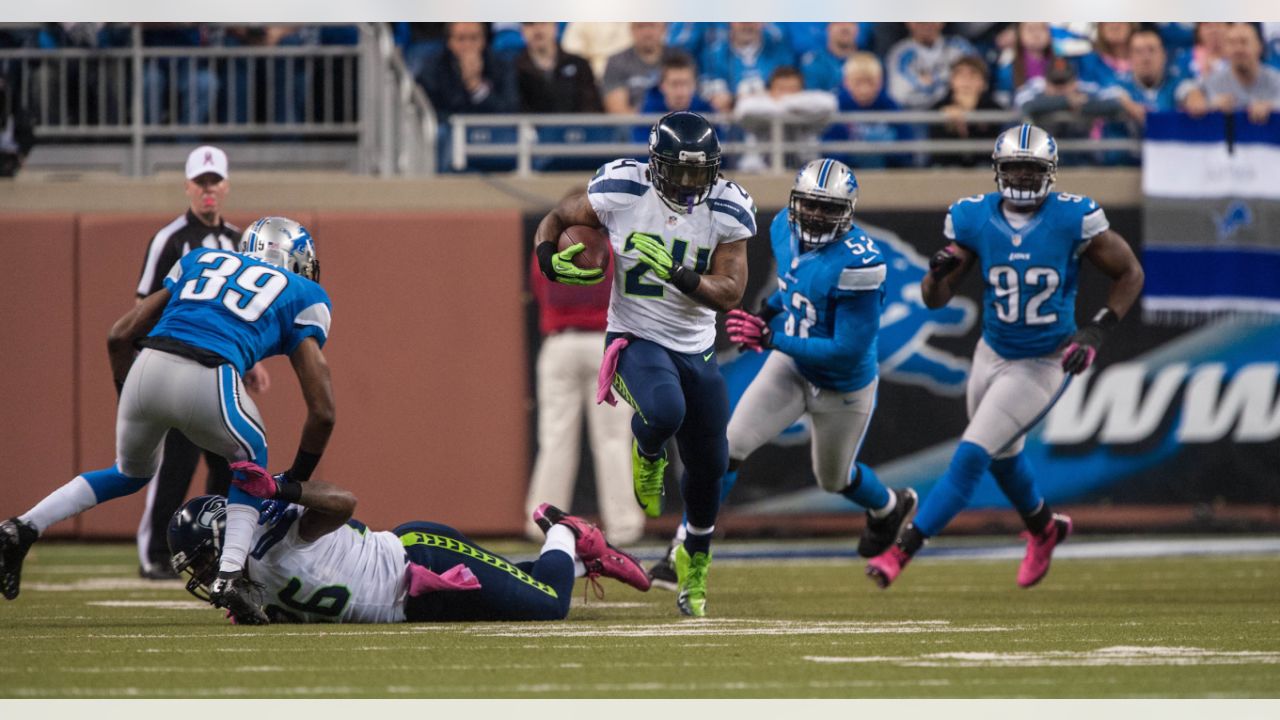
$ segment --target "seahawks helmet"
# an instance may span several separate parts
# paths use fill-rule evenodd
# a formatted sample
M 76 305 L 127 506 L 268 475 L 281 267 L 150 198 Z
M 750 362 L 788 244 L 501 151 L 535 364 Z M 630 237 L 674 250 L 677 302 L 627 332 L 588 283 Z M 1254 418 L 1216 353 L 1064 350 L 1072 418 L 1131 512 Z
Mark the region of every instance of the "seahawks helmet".
M 261 217 L 246 229 L 240 241 L 239 252 L 315 281 L 319 281 L 319 264 L 312 235 L 300 224 L 285 217 Z
M 853 216 L 858 194 L 857 180 L 851 169 L 841 162 L 830 159 L 818 159 L 808 163 L 800 170 L 790 193 L 789 208 L 790 225 L 793 236 L 798 239 L 803 251 L 808 251 L 835 241 L 844 236 L 853 225 Z
M 1015 206 L 1036 206 L 1048 196 L 1056 179 L 1058 156 L 1056 142 L 1051 135 L 1042 128 L 1029 124 L 1024 124 L 1004 131 L 997 138 L 992 156 L 992 161 L 997 188 L 1003 197 Z
M 701 114 L 685 111 L 668 113 L 651 128 L 649 140 L 649 170 L 651 182 L 664 203 L 678 212 L 692 213 L 693 207 L 706 201 L 718 178 L 721 159 L 721 147 L 714 128 Z
M 226 522 L 226 499 L 220 496 L 206 495 L 189 500 L 170 520 L 167 531 L 167 537 L 171 555 L 171 564 L 175 572 L 188 578 L 186 589 L 194 596 L 206 602 L 210 601 L 209 588 L 217 576 Z

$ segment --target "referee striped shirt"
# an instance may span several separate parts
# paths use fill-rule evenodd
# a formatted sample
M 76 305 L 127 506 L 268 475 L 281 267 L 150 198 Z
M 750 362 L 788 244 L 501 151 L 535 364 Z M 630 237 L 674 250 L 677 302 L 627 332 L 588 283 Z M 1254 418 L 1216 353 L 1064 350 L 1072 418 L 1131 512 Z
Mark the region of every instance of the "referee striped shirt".
M 189 208 L 186 213 L 173 221 L 156 233 L 149 243 L 137 290 L 138 297 L 146 297 L 162 288 L 164 278 L 175 263 L 193 249 L 202 247 L 234 251 L 239 247 L 240 229 L 223 221 L 219 226 L 213 227 L 203 224 Z

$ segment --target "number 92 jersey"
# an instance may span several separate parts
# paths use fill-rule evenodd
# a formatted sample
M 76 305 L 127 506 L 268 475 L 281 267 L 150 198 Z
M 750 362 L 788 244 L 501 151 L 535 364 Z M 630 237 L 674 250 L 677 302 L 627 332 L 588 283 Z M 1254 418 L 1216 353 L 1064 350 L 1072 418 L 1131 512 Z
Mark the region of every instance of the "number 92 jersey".
M 1001 195 L 995 192 L 961 199 L 950 207 L 944 226 L 945 237 L 980 257 L 984 289 L 983 338 L 996 353 L 1009 360 L 1052 355 L 1076 329 L 1074 315 L 1080 257 L 1093 237 L 1109 228 L 1109 223 L 1101 207 L 1088 197 L 1061 193 L 1050 194 L 1025 224 L 1014 230 L 1001 207 Z
M 185 255 L 174 266 L 163 281 L 172 296 L 150 336 L 170 337 L 217 354 L 232 363 L 241 374 L 266 357 L 291 354 L 306 337 L 313 337 L 323 348 L 331 326 L 331 303 L 324 289 L 316 282 L 245 255 L 209 248 L 199 248 Z
M 714 345 L 716 311 L 699 303 L 654 275 L 628 240 L 634 232 L 660 237 L 674 260 L 702 274 L 708 271 L 711 256 L 719 244 L 748 239 L 756 234 L 755 206 L 751 197 L 739 184 L 719 178 L 705 203 L 694 206 L 692 214 L 673 210 L 661 200 L 649 179 L 648 164 L 624 158 L 603 166 L 588 184 L 587 198 L 609 234 L 614 254 L 614 279 L 608 315 L 608 331 L 629 333 L 680 353 L 699 353 Z

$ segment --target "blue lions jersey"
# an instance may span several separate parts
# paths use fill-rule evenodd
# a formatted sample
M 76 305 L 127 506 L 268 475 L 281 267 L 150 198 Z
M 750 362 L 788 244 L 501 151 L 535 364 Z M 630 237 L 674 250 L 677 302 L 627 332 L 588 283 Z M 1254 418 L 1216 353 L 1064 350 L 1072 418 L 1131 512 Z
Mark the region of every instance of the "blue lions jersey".
M 322 287 L 309 279 L 245 255 L 211 248 L 198 248 L 181 257 L 163 282 L 172 295 L 151 335 L 169 337 L 217 354 L 232 363 L 241 374 L 266 357 L 291 354 L 305 338 L 314 337 L 322 348 L 328 337 L 331 321 L 331 302 Z
M 1102 209 L 1091 198 L 1065 193 L 1051 193 L 1025 224 L 1015 230 L 1001 208 L 1001 195 L 995 192 L 961 199 L 949 208 L 944 233 L 946 237 L 979 256 L 984 284 L 983 338 L 997 354 L 1009 360 L 1050 355 L 1077 329 L 1074 316 L 1080 258 L 1092 238 L 1110 227 Z
M 873 239 L 855 225 L 842 239 L 807 252 L 801 252 L 798 241 L 792 234 L 788 210 L 784 209 L 775 217 L 770 230 L 772 249 L 777 263 L 778 289 L 768 300 L 768 304 L 782 312 L 770 321 L 774 346 L 794 359 L 802 377 L 817 387 L 847 392 L 862 388 L 876 378 L 878 372 L 876 338 L 878 332 L 887 268 L 884 260 Z

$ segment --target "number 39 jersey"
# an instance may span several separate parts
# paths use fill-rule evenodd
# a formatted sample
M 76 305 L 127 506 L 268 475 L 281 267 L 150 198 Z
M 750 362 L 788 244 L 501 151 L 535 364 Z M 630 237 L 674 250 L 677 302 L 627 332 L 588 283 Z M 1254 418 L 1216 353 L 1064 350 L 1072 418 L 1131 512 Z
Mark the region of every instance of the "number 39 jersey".
M 614 252 L 614 281 L 608 315 L 608 331 L 630 333 L 680 353 L 702 352 L 714 344 L 716 313 L 659 278 L 639 258 L 629 239 L 634 232 L 660 237 L 676 261 L 700 273 L 707 272 L 713 252 L 720 244 L 743 240 L 756 234 L 755 206 L 749 194 L 736 183 L 719 178 L 705 202 L 694 207 L 692 213 L 677 212 L 665 204 L 650 183 L 647 164 L 625 158 L 603 166 L 588 184 L 588 200 L 609 234 Z
M 407 560 L 400 538 L 390 532 L 372 532 L 355 520 L 311 542 L 305 542 L 298 534 L 298 521 L 305 509 L 293 504 L 273 525 L 257 526 L 247 564 L 249 579 L 264 586 L 264 604 L 273 606 L 299 622 L 379 623 L 403 622 L 405 618 L 403 606 L 407 590 L 405 575 Z
M 983 338 L 994 351 L 1008 360 L 1051 355 L 1077 329 L 1074 316 L 1080 258 L 1092 238 L 1108 229 L 1109 223 L 1101 207 L 1090 198 L 1066 193 L 1051 193 L 1022 227 L 1013 228 L 1001 207 L 1001 195 L 995 192 L 961 199 L 951 206 L 945 221 L 944 236 L 980 256 L 984 286 Z
M 170 337 L 217 354 L 232 363 L 241 374 L 266 357 L 291 354 L 306 337 L 313 337 L 323 348 L 331 326 L 331 303 L 323 288 L 311 280 L 248 256 L 216 249 L 202 248 L 188 253 L 175 264 L 163 282 L 172 296 L 150 336 Z

